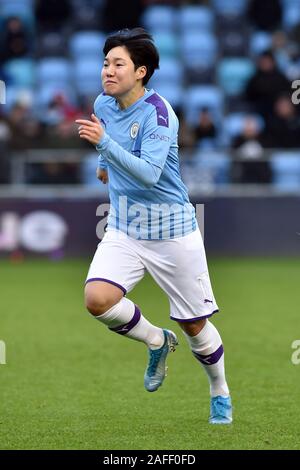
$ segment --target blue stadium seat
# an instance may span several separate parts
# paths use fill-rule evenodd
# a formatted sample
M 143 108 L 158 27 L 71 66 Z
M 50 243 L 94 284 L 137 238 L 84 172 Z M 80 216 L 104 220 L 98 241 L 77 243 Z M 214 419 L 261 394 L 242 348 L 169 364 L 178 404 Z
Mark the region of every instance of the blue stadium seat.
M 248 4 L 248 0 L 212 0 L 212 4 L 213 8 L 218 15 L 223 16 L 239 16 L 243 15 L 246 11 Z
M 99 21 L 101 18 L 98 11 L 97 6 L 84 3 L 80 0 L 80 2 L 77 7 L 73 8 L 72 20 L 74 31 L 98 31 L 99 27 Z
M 223 130 L 226 137 L 226 145 L 230 145 L 231 141 L 242 132 L 244 122 L 245 114 L 244 112 L 235 112 L 237 113 L 232 113 L 225 116 L 223 122 Z
M 24 4 L 28 7 L 33 7 L 35 0 L 9 0 L 9 3 L 12 4 Z M 0 0 L 0 7 L 8 3 L 8 0 Z
M 98 57 L 103 58 L 103 54 L 102 50 L 105 42 L 105 37 L 102 33 L 94 31 L 84 31 L 73 34 L 69 44 L 71 53 L 74 59 L 78 60 L 82 58 L 86 59 L 90 57 Z
M 66 44 L 66 40 L 64 36 L 58 32 L 53 32 L 41 34 L 37 45 L 37 53 L 39 57 L 64 57 L 68 55 L 67 45 Z
M 209 174 L 211 179 L 213 183 L 217 185 L 222 184 L 229 184 L 229 174 L 231 163 L 229 156 L 220 152 L 214 151 L 209 151 L 201 151 L 196 155 L 197 163 L 197 168 L 200 173 L 205 173 Z
M 74 76 L 75 84 L 77 91 L 80 95 L 96 95 L 100 93 L 102 85 L 101 84 L 101 72 L 102 62 L 99 57 L 98 63 L 95 59 L 88 59 L 84 60 L 81 57 L 74 65 Z
M 175 58 L 179 56 L 179 46 L 178 35 L 174 33 L 169 31 L 164 32 L 160 31 L 153 34 L 156 46 L 158 48 L 159 52 L 161 58 Z
M 272 155 L 271 162 L 271 167 L 273 174 L 273 185 L 276 189 L 284 191 L 290 191 L 299 190 L 300 186 L 300 152 L 276 152 Z
M 95 98 L 102 91 L 102 87 L 101 82 L 99 77 L 97 78 L 90 77 L 90 78 L 85 79 L 85 82 L 77 81 L 77 84 L 76 89 L 79 95 L 84 96 L 95 96 Z
M 104 185 L 97 179 L 96 174 L 96 170 L 98 162 L 98 152 L 91 152 L 84 156 L 80 164 L 81 168 L 81 181 L 84 185 L 97 188 L 97 193 L 99 190 L 99 194 L 108 195 L 108 185 Z
M 25 25 L 31 30 L 33 30 L 35 21 L 34 20 L 33 10 L 30 2 L 16 1 L 9 0 L 10 1 L 0 2 L 0 25 L 2 26 L 3 22 L 8 18 L 14 16 L 20 18 Z
M 154 5 L 148 7 L 143 14 L 142 21 L 145 27 L 153 33 L 160 31 L 174 31 L 177 26 L 177 20 L 176 11 L 174 7 L 161 5 Z
M 52 82 L 52 83 L 41 84 L 37 92 L 34 97 L 35 99 L 35 107 L 38 112 L 42 113 L 43 108 L 48 106 L 51 100 L 58 94 L 63 94 L 71 104 L 76 104 L 76 95 L 73 87 L 67 84 L 56 84 Z
M 4 107 L 3 108 L 4 113 L 8 113 L 14 105 L 15 103 L 20 102 L 25 103 L 23 102 L 30 103 L 28 104 L 33 103 L 35 95 L 35 91 L 31 88 L 26 88 L 18 86 L 12 86 L 8 85 L 6 88 L 6 102 Z
M 45 58 L 37 62 L 37 78 L 39 83 L 51 83 L 49 82 L 58 83 L 68 83 L 72 78 L 72 68 L 69 60 L 62 58 Z
M 251 34 L 249 47 L 250 53 L 254 57 L 271 48 L 272 46 L 272 36 L 270 33 L 263 31 L 256 31 L 252 35 Z
M 296 64 L 292 64 L 291 58 L 289 54 L 286 50 L 282 49 L 278 49 L 274 54 L 277 65 L 283 74 L 288 74 L 287 72 L 291 66 Z M 295 78 L 298 78 L 300 75 L 299 75 Z
M 3 68 L 5 73 L 7 77 L 8 83 L 14 86 L 23 87 L 30 87 L 34 85 L 35 81 L 35 62 L 30 59 L 14 59 L 5 63 Z
M 203 138 L 199 140 L 196 142 L 196 146 L 198 149 L 212 151 L 210 150 L 215 150 L 218 146 L 219 139 L 216 135 L 216 137 L 209 137 Z
M 255 114 L 251 114 L 244 112 L 237 112 L 235 113 L 227 114 L 223 121 L 223 145 L 230 145 L 233 139 L 238 136 L 242 132 L 246 119 L 250 117 L 254 119 L 258 126 L 259 131 L 263 131 L 265 124 L 264 120 L 261 115 Z
M 178 24 L 182 32 L 183 31 L 190 31 L 194 30 L 199 31 L 206 31 L 211 32 L 214 27 L 214 16 L 213 11 L 209 8 L 204 6 L 192 5 L 186 5 L 181 8 L 178 13 Z
M 190 160 L 185 160 L 181 170 L 183 180 L 187 186 L 190 194 L 199 194 L 199 191 L 205 191 L 210 192 L 215 190 L 216 186 L 221 185 L 227 185 L 230 181 L 230 171 L 231 161 L 228 155 L 218 151 L 203 149 L 205 150 L 198 150 Z
M 212 67 L 215 63 L 217 56 L 217 42 L 215 37 L 213 34 L 206 32 L 188 31 L 182 32 L 181 41 L 181 46 L 182 58 L 183 62 L 186 67 L 195 69 L 200 67 L 206 69 Z
M 156 70 L 151 80 L 152 87 L 155 87 L 161 83 L 165 83 L 171 86 L 174 84 L 181 84 L 183 79 L 183 70 L 182 63 L 180 60 L 164 58 L 160 60 L 160 69 Z
M 223 115 L 224 97 L 222 91 L 218 87 L 211 85 L 195 85 L 197 86 L 192 86 L 187 89 L 183 97 L 183 108 L 186 118 L 187 122 L 192 125 L 196 124 L 198 121 L 199 113 L 201 109 L 206 107 L 212 112 L 213 116 L 216 121 L 220 121 Z
M 224 30 L 220 30 L 219 33 L 220 44 L 219 42 L 220 51 L 222 56 L 233 57 L 248 56 L 248 33 L 244 29 L 234 28 L 224 29 Z
M 290 3 L 286 3 L 284 7 L 282 23 L 284 28 L 288 31 L 290 31 L 294 26 L 300 22 L 300 7 L 299 2 L 292 2 Z
M 186 150 L 182 150 L 184 151 L 180 151 L 181 159 L 181 166 L 180 171 L 183 182 L 187 186 L 190 197 L 195 193 L 197 195 L 199 194 L 199 190 L 203 188 L 200 186 L 201 180 L 199 183 L 199 174 L 196 167 L 196 163 L 191 152 Z
M 19 5 L 21 9 L 24 5 L 29 9 L 33 9 L 34 4 L 35 0 L 0 0 L 0 9 L 2 6 L 6 6 L 9 2 L 10 5 L 14 5 L 14 9 L 15 8 Z
M 220 61 L 218 65 L 217 72 L 217 79 L 218 85 L 222 87 L 226 94 L 230 96 L 236 96 L 242 93 L 249 79 L 255 71 L 255 67 L 253 63 L 250 59 L 246 58 L 237 58 L 225 58 Z

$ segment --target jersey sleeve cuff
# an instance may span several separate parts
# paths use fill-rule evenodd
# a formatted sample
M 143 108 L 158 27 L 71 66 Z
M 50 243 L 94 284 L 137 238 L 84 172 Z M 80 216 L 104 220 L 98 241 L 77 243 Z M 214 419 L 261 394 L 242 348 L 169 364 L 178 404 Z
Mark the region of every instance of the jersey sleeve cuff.
M 110 138 L 105 132 L 103 136 L 100 140 L 96 146 L 96 150 L 100 152 L 103 150 L 105 150 L 109 142 Z
M 98 168 L 106 170 L 107 168 L 107 163 L 103 160 L 101 156 L 99 156 L 98 159 Z

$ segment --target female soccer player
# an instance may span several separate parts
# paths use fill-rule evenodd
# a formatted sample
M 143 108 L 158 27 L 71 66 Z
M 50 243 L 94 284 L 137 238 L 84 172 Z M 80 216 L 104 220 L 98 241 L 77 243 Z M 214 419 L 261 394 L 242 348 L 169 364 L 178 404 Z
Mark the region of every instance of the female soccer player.
M 103 50 L 105 58 L 102 73 L 103 92 L 96 99 L 91 120 L 77 120 L 80 138 L 85 139 L 95 146 L 99 154 L 99 178 L 103 183 L 109 181 L 110 208 L 107 231 L 95 254 L 88 273 L 85 289 L 86 307 L 93 316 L 114 332 L 145 343 L 149 352 L 149 360 L 144 377 L 144 384 L 147 391 L 154 392 L 162 385 L 165 375 L 167 353 L 175 350 L 177 339 L 175 333 L 151 324 L 143 315 L 138 307 L 126 296 L 148 271 L 169 298 L 171 318 L 179 323 L 194 355 L 206 371 L 210 384 L 211 404 L 209 421 L 213 424 L 227 424 L 232 422 L 232 407 L 224 369 L 224 354 L 221 338 L 215 326 L 207 319 L 219 310 L 211 286 L 203 242 L 195 217 L 195 211 L 188 198 L 187 190 L 180 177 L 177 140 L 178 120 L 170 104 L 154 90 L 144 88 L 155 70 L 159 68 L 159 56 L 151 36 L 140 27 L 131 30 L 125 29 L 108 37 Z

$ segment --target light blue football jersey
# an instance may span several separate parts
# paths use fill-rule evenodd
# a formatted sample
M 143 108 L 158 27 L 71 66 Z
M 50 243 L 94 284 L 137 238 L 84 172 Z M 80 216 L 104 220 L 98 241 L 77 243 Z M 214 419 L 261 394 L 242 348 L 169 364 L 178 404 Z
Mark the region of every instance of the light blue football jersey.
M 110 211 L 108 219 L 108 227 L 125 232 L 133 238 L 151 240 L 175 238 L 189 234 L 197 228 L 194 206 L 189 201 L 187 190 L 180 176 L 178 152 L 178 120 L 170 104 L 153 90 L 146 90 L 144 95 L 136 102 L 124 110 L 120 108 L 115 98 L 108 96 L 103 93 L 98 96 L 94 105 L 95 113 L 106 131 L 96 148 L 99 153 L 99 166 L 107 169 L 109 180 Z

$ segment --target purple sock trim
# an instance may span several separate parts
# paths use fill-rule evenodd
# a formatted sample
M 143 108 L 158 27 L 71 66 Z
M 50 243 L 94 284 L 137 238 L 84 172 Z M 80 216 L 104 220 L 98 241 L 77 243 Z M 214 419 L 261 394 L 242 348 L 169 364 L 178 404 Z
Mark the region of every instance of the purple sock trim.
M 194 351 L 192 351 L 193 354 L 196 358 L 199 361 L 203 364 L 206 365 L 210 365 L 214 364 L 219 361 L 224 352 L 223 346 L 221 343 L 221 345 L 216 351 L 211 354 L 207 355 L 202 355 Z
M 138 307 L 135 304 L 135 311 L 133 316 L 131 320 L 127 324 L 118 326 L 119 327 L 112 328 L 108 328 L 112 331 L 122 335 L 126 335 L 139 321 L 141 317 L 141 313 Z
M 89 283 L 90 282 L 97 281 L 101 281 L 106 282 L 113 285 L 117 287 L 123 291 L 124 295 L 126 295 L 127 291 L 124 287 L 117 283 L 111 280 L 110 280 L 103 278 L 91 278 L 87 280 L 86 280 L 85 284 Z

